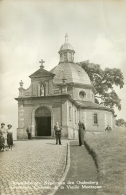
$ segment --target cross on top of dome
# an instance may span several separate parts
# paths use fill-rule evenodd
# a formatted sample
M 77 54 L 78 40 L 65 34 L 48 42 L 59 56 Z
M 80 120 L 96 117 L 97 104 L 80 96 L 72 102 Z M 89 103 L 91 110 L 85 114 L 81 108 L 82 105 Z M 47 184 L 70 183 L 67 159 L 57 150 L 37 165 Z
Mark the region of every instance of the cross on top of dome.
M 22 88 L 24 83 L 22 81 L 22 79 L 19 84 L 20 84 L 20 88 L 21 86 Z
M 44 67 L 43 63 L 44 63 L 46 62 L 41 59 L 42 60 L 38 62 L 41 63 L 40 68 L 43 69 Z
M 65 42 L 68 42 L 68 34 L 65 34 Z

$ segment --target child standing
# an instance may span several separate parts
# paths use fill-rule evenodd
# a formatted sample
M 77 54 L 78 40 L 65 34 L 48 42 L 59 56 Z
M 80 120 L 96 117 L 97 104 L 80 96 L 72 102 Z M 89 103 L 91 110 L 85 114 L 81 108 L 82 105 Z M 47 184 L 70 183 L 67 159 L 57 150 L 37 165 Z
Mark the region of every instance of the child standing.
M 0 150 L 3 151 L 1 150 L 5 151 L 5 140 L 3 135 L 1 131 L 0 133 Z

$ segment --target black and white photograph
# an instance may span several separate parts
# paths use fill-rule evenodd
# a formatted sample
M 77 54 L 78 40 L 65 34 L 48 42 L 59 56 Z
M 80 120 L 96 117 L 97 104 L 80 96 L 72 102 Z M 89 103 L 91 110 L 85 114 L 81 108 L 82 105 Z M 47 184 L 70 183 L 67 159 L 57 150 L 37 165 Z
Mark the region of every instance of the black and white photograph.
M 126 195 L 126 88 L 126 0 L 28 0 L 0 0 L 0 195 Z

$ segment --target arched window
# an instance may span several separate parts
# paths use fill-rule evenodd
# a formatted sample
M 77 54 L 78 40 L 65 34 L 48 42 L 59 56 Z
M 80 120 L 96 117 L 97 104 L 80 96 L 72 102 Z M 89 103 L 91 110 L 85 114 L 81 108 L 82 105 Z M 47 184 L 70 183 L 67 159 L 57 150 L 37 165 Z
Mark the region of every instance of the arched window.
M 62 63 L 63 59 L 63 56 L 61 52 L 60 56 L 60 60 Z
M 69 61 L 72 61 L 72 53 L 69 52 Z
M 64 55 L 64 60 L 66 63 L 67 59 L 67 52 L 65 52 Z

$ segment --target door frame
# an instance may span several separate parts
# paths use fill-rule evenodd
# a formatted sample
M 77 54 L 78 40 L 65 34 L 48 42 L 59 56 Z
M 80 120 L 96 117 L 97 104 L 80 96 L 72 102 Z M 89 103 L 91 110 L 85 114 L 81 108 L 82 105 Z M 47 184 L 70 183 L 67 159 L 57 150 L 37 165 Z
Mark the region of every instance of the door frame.
M 36 106 L 32 111 L 32 135 L 33 137 L 36 136 L 36 132 L 34 131 L 36 131 L 35 126 L 36 123 L 35 118 L 35 112 L 38 108 L 43 107 L 45 107 L 50 110 L 51 118 L 51 137 L 54 137 L 54 122 L 52 121 L 54 121 L 52 108 L 51 107 L 47 105 L 40 104 Z

